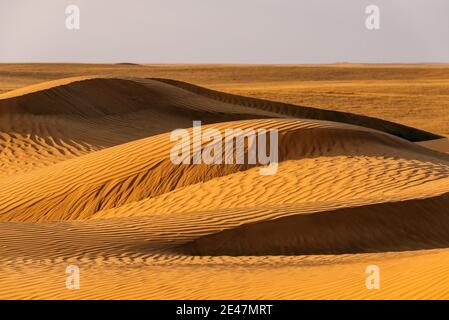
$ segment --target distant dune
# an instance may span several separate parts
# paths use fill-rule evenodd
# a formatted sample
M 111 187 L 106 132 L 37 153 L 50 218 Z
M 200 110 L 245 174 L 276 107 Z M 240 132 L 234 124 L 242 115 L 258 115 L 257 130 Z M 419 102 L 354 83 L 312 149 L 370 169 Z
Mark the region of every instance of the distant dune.
M 124 62 L 120 62 L 122 63 L 117 63 L 117 65 L 134 66 L 136 66 L 140 65 L 136 63 Z
M 416 260 L 416 274 L 423 275 L 415 296 L 448 297 L 446 287 L 428 287 L 435 279 L 426 273 L 430 263 L 435 262 L 437 277 L 447 256 L 449 244 L 449 149 L 444 136 L 389 121 L 357 114 L 296 105 L 225 93 L 170 79 L 105 76 L 92 75 L 49 81 L 0 94 L 0 267 L 2 271 L 0 298 L 288 298 L 357 298 L 414 297 L 402 282 L 394 289 L 394 277 L 414 278 L 401 271 L 397 264 L 413 265 Z M 276 175 L 261 176 L 259 164 L 173 164 L 170 160 L 170 131 L 185 127 L 191 133 L 193 120 L 201 120 L 205 129 L 277 129 L 279 133 L 279 166 Z M 69 262 L 90 270 L 78 292 L 69 292 L 54 279 Z M 364 267 L 373 263 L 385 268 L 386 290 L 372 294 L 364 288 Z M 288 285 L 296 279 L 310 286 L 306 288 Z M 28 277 L 28 282 L 18 285 L 19 277 Z M 205 141 L 200 147 L 192 152 L 201 152 L 206 146 Z M 359 287 L 349 281 L 359 279 Z M 135 279 L 143 279 L 140 287 Z

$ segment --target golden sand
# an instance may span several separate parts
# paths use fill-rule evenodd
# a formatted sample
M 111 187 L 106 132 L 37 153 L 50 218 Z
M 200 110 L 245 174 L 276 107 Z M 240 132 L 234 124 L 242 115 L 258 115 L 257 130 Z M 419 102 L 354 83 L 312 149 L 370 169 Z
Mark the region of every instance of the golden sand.
M 400 95 L 416 100 L 415 90 L 436 103 L 448 93 L 449 68 L 429 66 L 330 66 L 324 67 L 192 66 L 87 66 L 81 74 L 78 65 L 59 65 L 57 71 L 73 78 L 37 79 L 25 75 L 31 70 L 40 71 L 43 76 L 57 65 L 1 65 L 3 81 L 13 79 L 0 98 L 0 298 L 127 299 L 423 299 L 448 299 L 449 295 L 446 268 L 449 261 L 449 148 L 445 135 L 443 106 L 439 105 L 441 117 L 425 126 L 410 127 L 421 121 L 419 108 L 404 121 L 393 114 L 402 112 L 387 104 L 381 118 L 365 117 L 370 112 L 346 113 L 372 109 L 371 99 L 390 103 Z M 279 166 L 276 175 L 260 176 L 258 165 L 175 165 L 170 160 L 170 131 L 177 128 L 191 128 L 193 120 L 202 120 L 204 127 L 222 131 L 234 128 L 277 129 L 279 133 Z M 298 97 L 320 101 L 330 110 L 293 105 L 282 93 L 298 90 Z M 79 265 L 81 274 L 79 291 L 66 289 L 66 267 L 71 264 Z M 366 289 L 366 268 L 369 264 L 380 267 L 380 289 Z M 175 79 L 186 81 L 193 69 L 193 84 L 159 78 L 176 73 Z M 245 82 L 251 68 L 262 80 Z M 407 80 L 413 73 L 418 79 L 409 91 Z M 258 99 L 277 92 L 280 96 L 268 96 L 286 103 Z M 228 77 L 235 71 L 244 80 L 231 81 Z M 397 77 L 389 82 L 384 80 L 397 69 Z M 290 76 L 284 83 L 275 78 L 286 74 Z M 229 92 L 224 93 L 203 88 L 197 84 Z M 339 94 L 353 102 L 345 105 Z M 339 109 L 326 102 L 343 104 Z M 370 70 L 372 81 L 367 79 L 366 70 Z M 53 80 L 37 84 L 38 80 Z M 248 98 L 235 93 L 254 96 Z

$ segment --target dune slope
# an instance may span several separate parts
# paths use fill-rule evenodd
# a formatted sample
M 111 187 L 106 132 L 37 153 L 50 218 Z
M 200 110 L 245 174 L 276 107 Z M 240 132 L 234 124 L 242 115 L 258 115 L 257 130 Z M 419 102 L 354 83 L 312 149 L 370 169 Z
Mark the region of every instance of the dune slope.
M 94 151 L 179 128 L 191 127 L 193 120 L 200 120 L 205 124 L 236 120 L 291 117 L 334 121 L 359 125 L 387 132 L 412 141 L 424 141 L 440 137 L 424 131 L 377 119 L 352 114 L 291 105 L 221 93 L 181 82 L 159 79 L 114 78 L 89 76 L 62 79 L 14 90 L 0 95 L 0 143 L 4 160 L 0 166 L 0 171 L 4 176 L 29 171 Z
M 19 89 L 0 95 L 0 144 L 3 160 L 0 166 L 1 173 L 8 175 L 29 171 L 108 147 L 180 128 L 192 127 L 192 120 L 200 120 L 205 124 L 225 121 L 260 118 L 284 117 L 271 112 L 250 109 L 227 103 L 212 103 L 209 99 L 157 81 L 132 79 L 97 78 L 69 78 Z
M 12 177 L 0 184 L 0 220 L 30 221 L 85 219 L 90 218 L 100 211 L 147 198 L 152 198 L 177 189 L 222 177 L 250 168 L 250 164 L 232 165 L 225 164 L 209 165 L 202 164 L 180 165 L 173 164 L 170 159 L 170 152 L 175 143 L 171 141 L 168 133 L 112 147 L 25 174 Z M 318 121 L 286 119 L 287 120 L 256 120 L 224 123 L 206 126 L 204 130 L 210 127 L 222 130 L 226 128 L 255 129 L 264 128 L 268 130 L 274 128 L 279 129 L 279 161 L 342 156 L 347 157 L 362 156 L 366 159 L 395 157 L 419 161 L 423 163 L 447 164 L 449 156 L 432 151 L 409 142 L 384 133 L 350 125 Z M 271 185 L 276 186 L 281 177 L 295 177 L 289 168 L 285 174 L 273 175 Z M 216 185 L 208 190 L 234 190 L 231 176 L 228 185 Z M 289 190 L 285 189 L 283 196 L 293 197 L 295 193 L 303 194 L 307 189 L 293 189 Z M 335 164 L 333 168 L 328 165 L 320 173 L 340 168 L 340 164 Z M 246 184 L 257 182 L 257 178 L 252 175 Z M 193 150 L 191 157 L 205 147 L 205 142 L 200 150 Z M 180 202 L 171 200 L 166 203 L 174 204 Z M 223 144 L 222 153 L 226 152 Z M 402 174 L 406 172 L 405 164 Z M 275 198 L 276 202 L 284 200 Z M 345 165 L 343 158 L 340 162 Z M 443 164 L 441 171 L 446 168 Z

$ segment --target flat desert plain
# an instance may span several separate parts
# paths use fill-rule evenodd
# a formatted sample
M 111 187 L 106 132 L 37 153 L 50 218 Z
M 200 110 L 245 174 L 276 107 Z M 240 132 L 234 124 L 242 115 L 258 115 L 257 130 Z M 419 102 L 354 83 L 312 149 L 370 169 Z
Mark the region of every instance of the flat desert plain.
M 0 299 L 449 299 L 449 119 L 449 65 L 288 65 L 140 65 L 123 63 L 119 64 L 0 64 Z M 276 175 L 259 175 L 260 166 L 245 164 L 174 164 L 170 159 L 172 129 L 185 128 L 190 132 L 194 120 L 200 120 L 206 129 L 277 129 L 279 164 Z M 79 267 L 79 289 L 67 288 L 70 266 Z M 369 270 L 377 270 L 374 288 Z

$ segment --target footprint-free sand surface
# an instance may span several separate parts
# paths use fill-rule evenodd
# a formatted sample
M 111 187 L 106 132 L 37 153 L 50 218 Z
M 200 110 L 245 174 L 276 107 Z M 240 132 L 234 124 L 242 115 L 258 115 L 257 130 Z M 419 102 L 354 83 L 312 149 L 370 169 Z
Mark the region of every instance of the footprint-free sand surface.
M 276 80 L 289 71 L 288 66 L 191 66 L 90 65 L 80 72 L 80 65 L 0 65 L 3 91 L 0 96 L 0 297 L 6 299 L 443 299 L 449 298 L 449 151 L 445 108 L 440 105 L 441 117 L 423 126 L 412 126 L 421 121 L 419 108 L 411 106 L 407 118 L 395 117 L 393 101 L 400 95 L 407 95 L 411 101 L 419 98 L 405 84 L 414 73 L 423 100 L 436 102 L 449 96 L 449 69 L 445 66 L 383 66 L 346 66 L 291 67 L 287 81 Z M 276 175 L 260 175 L 261 164 L 174 164 L 170 159 L 171 131 L 182 127 L 191 133 L 194 120 L 202 120 L 203 130 L 213 128 L 224 134 L 226 129 L 277 129 L 279 136 L 279 162 Z M 66 267 L 75 264 L 80 267 L 80 289 L 66 289 Z M 380 271 L 380 289 L 366 288 L 366 267 L 377 265 Z M 300 104 L 281 97 L 286 87 L 308 97 L 308 104 Z M 373 99 L 387 111 L 373 115 Z M 344 94 L 346 99 L 336 98 L 341 107 L 332 107 L 330 97 Z M 194 152 L 201 152 L 208 146 L 204 140 L 200 146 L 189 145 Z M 278 87 L 279 100 L 266 97 L 267 92 L 273 95 Z M 254 74 L 252 80 L 244 81 L 251 67 Z M 357 96 L 344 110 L 344 101 L 351 101 L 349 96 Z M 353 94 L 340 93 L 343 87 Z

